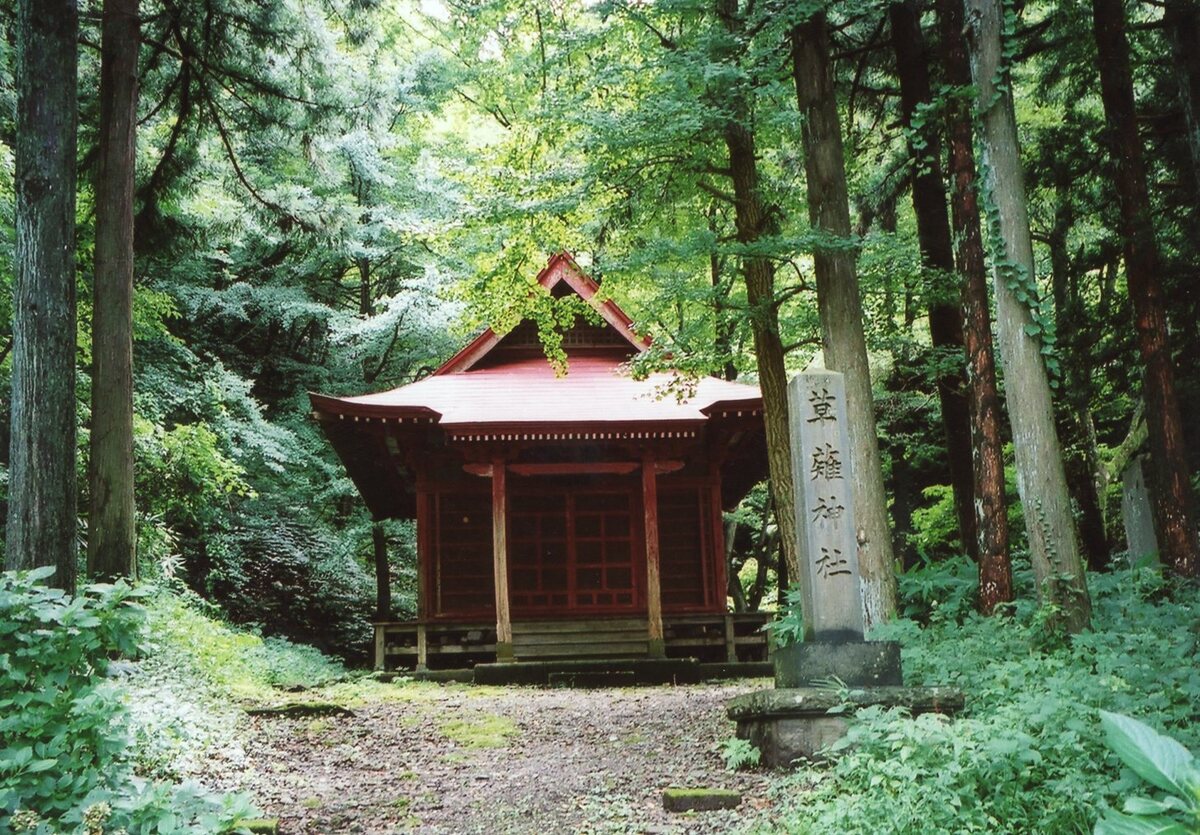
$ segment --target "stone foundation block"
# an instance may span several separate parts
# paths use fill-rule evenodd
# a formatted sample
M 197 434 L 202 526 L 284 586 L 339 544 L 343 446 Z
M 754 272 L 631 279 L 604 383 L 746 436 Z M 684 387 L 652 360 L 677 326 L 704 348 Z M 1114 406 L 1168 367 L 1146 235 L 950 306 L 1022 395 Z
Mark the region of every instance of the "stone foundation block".
M 727 715 L 737 723 L 737 735 L 760 748 L 763 765 L 775 768 L 787 767 L 799 759 L 818 760 L 827 759 L 826 749 L 846 734 L 855 709 L 875 705 L 906 708 L 914 715 L 931 712 L 953 715 L 962 710 L 965 699 L 960 689 L 947 687 L 872 687 L 846 690 L 803 688 L 763 690 L 736 697 L 727 704 Z
M 836 642 L 815 640 L 791 645 L 777 649 L 772 656 L 775 675 L 775 686 L 779 689 L 824 686 L 834 678 L 851 687 L 901 686 L 900 645 L 896 642 L 840 641 Z
M 708 811 L 736 808 L 742 802 L 742 796 L 738 791 L 723 789 L 693 788 L 689 789 L 677 788 L 670 788 L 663 791 L 663 805 L 665 810 L 669 812 Z

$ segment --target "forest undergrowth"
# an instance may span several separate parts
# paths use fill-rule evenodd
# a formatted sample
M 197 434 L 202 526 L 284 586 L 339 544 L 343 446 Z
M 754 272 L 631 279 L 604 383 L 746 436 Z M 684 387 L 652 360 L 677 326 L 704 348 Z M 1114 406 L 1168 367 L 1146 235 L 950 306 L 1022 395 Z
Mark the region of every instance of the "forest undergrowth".
M 1106 808 L 1121 809 L 1128 796 L 1148 793 L 1142 781 L 1108 749 L 1099 716 L 1101 710 L 1134 716 L 1193 750 L 1200 751 L 1200 669 L 1196 664 L 1200 627 L 1200 594 L 1194 586 L 1168 588 L 1154 571 L 1120 569 L 1088 577 L 1095 608 L 1092 630 L 1068 638 L 1053 631 L 1054 612 L 1028 603 L 1033 595 L 1024 595 L 1007 616 L 985 618 L 974 612 L 974 568 L 964 561 L 951 561 L 901 576 L 901 593 L 910 616 L 880 628 L 874 637 L 901 641 L 906 684 L 958 686 L 966 693 L 966 711 L 952 721 L 933 713 L 910 719 L 903 712 L 872 707 L 859 712 L 848 736 L 838 746 L 836 765 L 802 767 L 780 780 L 776 791 L 782 809 L 775 825 L 755 830 L 812 833 L 1089 833 Z M 1200 832 L 1200 819 L 1171 832 Z
M 954 561 L 911 572 L 901 580 L 908 617 L 887 626 L 876 636 L 902 641 L 907 683 L 955 685 L 967 692 L 967 712 L 952 721 L 872 708 L 859 713 L 832 766 L 805 765 L 779 777 L 774 790 L 776 812 L 755 824 L 755 832 L 849 833 L 1090 832 L 1104 810 L 1145 789 L 1106 747 L 1099 710 L 1133 715 L 1194 750 L 1200 750 L 1200 672 L 1194 664 L 1200 632 L 1200 593 L 1192 586 L 1169 588 L 1150 570 L 1119 570 L 1089 577 L 1096 605 L 1094 630 L 1065 639 L 1052 629 L 1054 613 L 1021 603 L 1003 617 L 983 618 L 973 612 L 974 584 L 971 565 Z M 46 833 L 232 833 L 262 813 L 241 790 L 252 763 L 245 747 L 246 707 L 302 701 L 348 706 L 397 699 L 419 699 L 434 684 L 386 683 L 346 668 L 311 648 L 224 625 L 215 609 L 193 595 L 165 589 L 93 586 L 74 599 L 44 588 L 25 575 L 6 573 L 0 586 L 0 621 L 5 647 L 0 686 L 0 831 Z

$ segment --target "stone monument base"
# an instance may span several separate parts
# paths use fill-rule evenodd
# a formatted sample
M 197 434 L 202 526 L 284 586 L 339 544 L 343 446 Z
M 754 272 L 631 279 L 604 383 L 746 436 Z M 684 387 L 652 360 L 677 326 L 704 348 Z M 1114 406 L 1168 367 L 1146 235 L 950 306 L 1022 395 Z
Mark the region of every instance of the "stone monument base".
M 898 686 L 902 684 L 899 642 L 863 640 L 833 641 L 812 640 L 786 646 L 775 650 L 772 655 L 774 666 L 776 689 L 827 686 L 833 678 L 850 687 L 867 687 Z
M 727 715 L 737 723 L 737 737 L 748 740 L 760 750 L 762 764 L 774 768 L 787 767 L 798 759 L 821 760 L 827 758 L 820 753 L 846 734 L 854 709 L 874 705 L 906 708 L 914 715 L 932 712 L 954 715 L 963 709 L 964 695 L 958 688 L 881 686 L 838 691 L 806 687 L 755 691 L 735 698 L 727 704 Z M 845 712 L 830 712 L 848 707 Z

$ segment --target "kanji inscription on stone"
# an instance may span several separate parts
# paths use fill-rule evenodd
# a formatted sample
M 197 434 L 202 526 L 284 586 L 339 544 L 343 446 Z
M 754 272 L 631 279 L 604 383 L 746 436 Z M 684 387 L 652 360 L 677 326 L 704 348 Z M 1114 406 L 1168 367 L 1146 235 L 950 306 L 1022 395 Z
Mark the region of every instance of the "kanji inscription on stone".
M 844 380 L 840 373 L 822 370 L 799 373 L 789 384 L 790 429 L 801 575 L 800 582 L 807 640 L 863 640 L 864 627 L 852 495 L 853 462 L 850 449 L 846 413 Z
M 812 456 L 811 465 L 809 469 L 809 475 L 812 480 L 821 479 L 834 480 L 843 479 L 842 470 L 841 453 L 829 443 L 815 449 Z
M 821 547 L 821 554 L 816 561 L 817 574 L 821 578 L 840 575 L 849 575 L 848 561 L 843 557 L 840 550 Z

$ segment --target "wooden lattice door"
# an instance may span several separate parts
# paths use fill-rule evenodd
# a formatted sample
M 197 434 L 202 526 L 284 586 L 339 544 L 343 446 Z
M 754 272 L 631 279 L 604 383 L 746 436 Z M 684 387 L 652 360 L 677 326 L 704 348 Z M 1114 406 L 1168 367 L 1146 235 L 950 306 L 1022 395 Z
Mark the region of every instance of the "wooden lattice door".
M 639 507 L 631 490 L 597 492 L 543 492 L 513 493 L 509 516 L 510 596 L 515 614 L 528 616 L 581 610 L 598 613 L 634 611 L 640 603 L 638 566 L 642 558 L 636 521 Z

